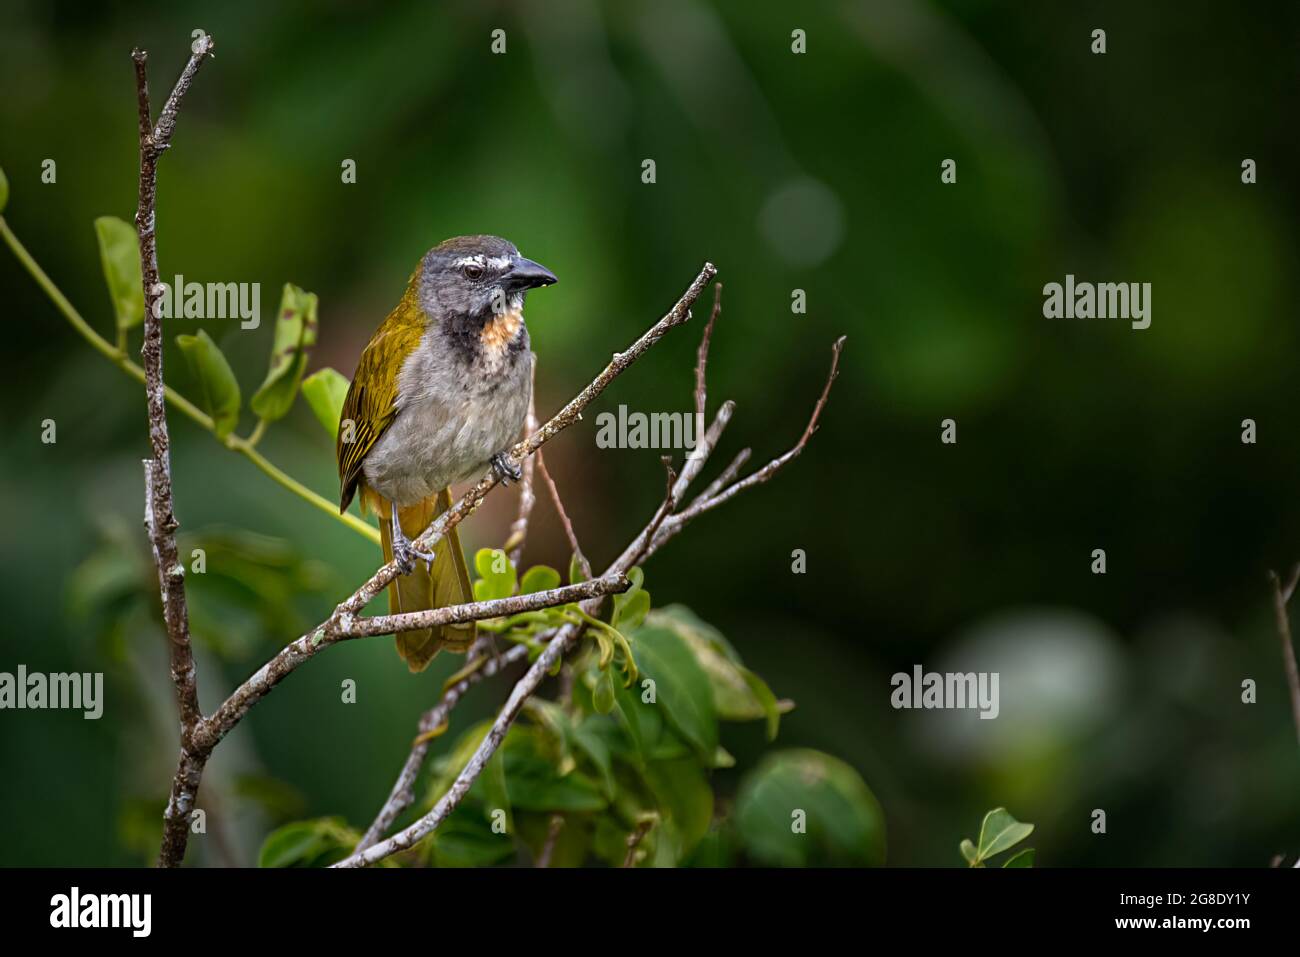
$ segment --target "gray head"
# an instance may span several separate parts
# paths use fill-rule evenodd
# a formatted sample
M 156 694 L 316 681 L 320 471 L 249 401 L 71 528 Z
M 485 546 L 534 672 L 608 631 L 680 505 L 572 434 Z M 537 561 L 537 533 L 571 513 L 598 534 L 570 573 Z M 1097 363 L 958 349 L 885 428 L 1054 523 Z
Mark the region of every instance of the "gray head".
M 520 255 L 513 243 L 496 236 L 478 235 L 451 238 L 434 247 L 423 257 L 419 285 L 420 303 L 429 317 L 459 323 L 485 323 L 496 316 L 521 310 L 527 289 L 553 284 L 558 280 L 548 269 Z

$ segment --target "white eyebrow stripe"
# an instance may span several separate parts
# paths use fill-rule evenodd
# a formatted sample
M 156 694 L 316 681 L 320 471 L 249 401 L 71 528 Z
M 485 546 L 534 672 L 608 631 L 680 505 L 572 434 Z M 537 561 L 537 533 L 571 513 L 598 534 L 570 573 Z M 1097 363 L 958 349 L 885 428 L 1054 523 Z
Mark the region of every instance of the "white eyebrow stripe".
M 484 265 L 484 258 L 480 255 L 471 256 L 463 257 L 454 263 L 455 266 L 462 266 L 471 264 L 480 266 Z
M 511 263 L 511 257 L 494 257 L 487 260 L 487 264 L 496 269 L 502 269 Z

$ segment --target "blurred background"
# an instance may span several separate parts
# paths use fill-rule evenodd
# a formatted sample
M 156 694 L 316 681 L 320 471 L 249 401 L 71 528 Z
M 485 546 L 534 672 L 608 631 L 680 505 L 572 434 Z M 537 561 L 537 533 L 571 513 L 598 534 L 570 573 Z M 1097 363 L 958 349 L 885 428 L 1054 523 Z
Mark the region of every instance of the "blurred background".
M 320 336 L 309 366 L 351 370 L 426 248 L 461 232 L 503 234 L 562 280 L 528 300 L 540 414 L 545 418 L 673 302 L 707 258 L 727 287 L 709 366 L 712 399 L 739 406 L 713 470 L 747 445 L 759 464 L 796 440 L 826 375 L 832 339 L 848 334 L 841 375 L 815 440 L 781 477 L 701 519 L 646 567 L 654 603 L 684 602 L 724 633 L 779 695 L 796 701 L 776 744 L 820 748 L 853 765 L 883 805 L 892 865 L 960 865 L 957 845 L 996 804 L 1037 825 L 1038 865 L 1260 865 L 1300 851 L 1300 769 L 1265 572 L 1300 560 L 1300 435 L 1295 420 L 1298 7 L 1278 2 L 1250 13 L 1211 3 L 1028 5 L 1001 2 L 651 3 L 174 3 L 155 9 L 10 0 L 0 17 L 0 163 L 10 180 L 9 225 L 91 324 L 111 339 L 113 320 L 91 221 L 135 212 L 137 149 L 131 47 L 149 49 L 155 110 L 184 62 L 195 27 L 214 35 L 218 54 L 194 86 L 161 171 L 158 219 L 162 278 L 259 283 L 268 317 L 286 280 L 320 294 Z M 105 718 L 64 711 L 0 713 L 0 864 L 132 864 L 152 861 L 175 754 L 176 719 L 142 519 L 143 389 L 88 348 L 6 249 L 0 256 L 6 336 L 0 466 L 1 670 L 105 671 Z M 416 724 L 457 659 L 410 677 L 386 639 L 331 648 L 278 688 L 217 751 L 204 787 L 216 837 L 191 854 L 196 863 L 250 863 L 266 830 L 289 817 L 336 814 L 364 827 L 387 794 Z M 210 574 L 188 578 L 205 710 L 375 568 L 378 551 L 173 414 L 173 465 L 183 553 L 205 546 Z M 663 475 L 654 450 L 597 450 L 593 416 L 546 448 L 585 549 L 597 563 L 611 559 L 658 505 Z M 674 333 L 603 395 L 596 410 L 689 411 L 701 308 L 694 324 Z M 1001 717 L 890 709 L 890 675 L 914 667 L 1001 672 Z M 1152 283 L 1153 325 L 1044 319 L 1041 288 L 1069 273 L 1086 280 Z M 207 329 L 250 394 L 264 376 L 272 326 L 177 320 L 168 327 L 167 381 L 189 395 L 194 386 L 173 335 Z M 259 448 L 327 499 L 337 494 L 332 442 L 301 400 Z M 517 501 L 500 491 L 464 530 L 467 549 L 501 544 Z M 739 767 L 713 774 L 723 799 L 769 747 L 755 724 L 725 732 Z M 525 559 L 565 567 L 569 549 L 543 496 Z M 493 712 L 508 686 L 485 681 L 455 715 L 463 725 Z M 357 705 L 339 704 L 339 682 L 357 680 Z M 939 443 L 942 419 L 957 421 L 957 445 Z M 1092 549 L 1107 550 L 1107 574 L 1091 573 Z M 1242 185 L 1244 158 L 1258 162 L 1258 184 Z M 807 54 L 791 53 L 791 30 L 806 30 Z M 1107 30 L 1107 53 L 1090 53 L 1094 28 Z M 1241 443 L 1242 419 L 1257 422 L 1258 443 Z M 1242 680 L 1258 683 L 1258 704 L 1242 704 Z M 1093 809 L 1107 811 L 1107 834 L 1090 832 Z M 57 444 L 39 441 L 43 420 L 57 421 Z M 939 183 L 946 158 L 957 161 L 957 184 Z M 791 313 L 792 290 L 806 291 L 807 314 Z M 489 52 L 495 28 L 506 30 L 507 53 Z M 792 574 L 792 550 L 806 550 L 807 573 Z

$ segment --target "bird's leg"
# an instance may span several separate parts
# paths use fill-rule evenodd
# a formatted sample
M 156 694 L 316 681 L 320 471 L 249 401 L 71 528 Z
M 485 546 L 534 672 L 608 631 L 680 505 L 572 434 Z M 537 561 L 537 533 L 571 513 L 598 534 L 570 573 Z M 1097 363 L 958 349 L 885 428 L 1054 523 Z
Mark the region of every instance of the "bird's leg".
M 415 548 L 403 531 L 400 524 L 397 505 L 395 501 L 391 504 L 391 525 L 393 554 L 403 574 L 410 574 L 414 571 L 416 559 L 423 560 L 430 572 L 435 555 L 432 551 L 421 551 Z
M 493 455 L 490 460 L 493 470 L 497 477 L 503 484 L 508 485 L 511 480 L 518 481 L 522 478 L 522 472 L 520 466 L 512 461 L 504 450 Z

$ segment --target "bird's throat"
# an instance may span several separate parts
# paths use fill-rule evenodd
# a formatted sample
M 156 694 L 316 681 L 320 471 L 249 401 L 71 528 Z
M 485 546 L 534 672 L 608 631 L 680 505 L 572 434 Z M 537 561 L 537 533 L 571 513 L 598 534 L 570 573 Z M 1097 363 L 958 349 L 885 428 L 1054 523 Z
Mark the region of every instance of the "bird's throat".
M 518 337 L 523 323 L 522 309 L 512 309 L 499 314 L 495 314 L 483 325 L 480 335 L 480 341 L 484 355 L 490 360 L 502 359 Z

